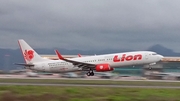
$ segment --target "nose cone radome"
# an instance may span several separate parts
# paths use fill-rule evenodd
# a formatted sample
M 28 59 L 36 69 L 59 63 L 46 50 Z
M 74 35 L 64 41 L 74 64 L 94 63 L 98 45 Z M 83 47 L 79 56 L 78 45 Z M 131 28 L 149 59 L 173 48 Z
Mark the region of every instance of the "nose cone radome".
M 165 56 L 159 55 L 158 56 L 161 61 L 164 57 Z

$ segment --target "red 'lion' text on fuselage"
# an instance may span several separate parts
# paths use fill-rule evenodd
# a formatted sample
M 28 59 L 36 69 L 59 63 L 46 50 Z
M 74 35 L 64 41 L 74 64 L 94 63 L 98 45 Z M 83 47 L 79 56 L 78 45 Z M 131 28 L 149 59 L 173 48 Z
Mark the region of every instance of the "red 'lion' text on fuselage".
M 141 60 L 142 59 L 142 55 L 140 54 L 134 55 L 130 55 L 126 56 L 126 54 L 123 54 L 121 58 L 118 57 L 118 55 L 115 55 L 113 59 L 114 62 L 118 62 L 122 61 L 120 62 L 126 61 L 137 60 Z

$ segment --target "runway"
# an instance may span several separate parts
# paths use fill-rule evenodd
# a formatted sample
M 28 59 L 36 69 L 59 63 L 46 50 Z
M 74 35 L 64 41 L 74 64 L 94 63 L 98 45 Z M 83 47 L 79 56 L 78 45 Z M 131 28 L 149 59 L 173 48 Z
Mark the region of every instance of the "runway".
M 180 86 L 178 86 L 180 82 L 180 81 L 174 80 L 154 80 L 140 79 L 136 77 L 124 77 L 113 79 L 102 79 L 97 77 L 83 78 L 62 78 L 57 75 L 45 76 L 47 75 L 42 75 L 39 77 L 27 77 L 24 75 L 0 75 L 0 81 L 1 79 L 0 86 L 4 86 L 8 85 L 8 86 L 12 85 L 23 86 L 58 86 L 81 87 L 109 87 L 114 88 L 112 87 L 126 88 L 161 88 L 176 89 L 180 89 Z M 91 80 L 96 82 L 105 82 L 107 81 L 111 83 L 104 83 L 106 84 L 101 83 L 97 84 L 98 83 L 94 83 L 94 84 L 90 82 Z M 126 82 L 126 81 L 130 83 L 113 83 L 116 82 Z M 137 84 L 133 84 L 133 82 L 141 82 Z M 70 83 L 67 81 L 71 81 L 71 80 L 76 82 L 72 82 Z M 49 80 L 51 80 L 51 82 L 46 82 Z M 57 82 L 59 81 L 63 81 L 64 79 L 64 82 Z M 175 86 L 173 86 L 174 84 L 171 83 L 176 83 Z M 83 80 L 86 83 L 82 83 Z M 162 85 L 165 84 L 166 84 L 167 82 L 167 85 Z M 157 85 L 153 84 L 156 83 Z M 38 80 L 38 82 L 35 81 Z M 170 84 L 171 84 L 173 85 L 169 85 Z M 47 81 L 44 81 L 45 80 Z
M 0 83 L 0 86 L 4 86 L 4 85 L 8 86 L 12 85 L 21 86 L 62 86 L 77 87 L 103 87 L 118 88 L 147 88 L 162 89 L 160 88 L 169 89 L 180 89 L 180 86 L 141 86 L 127 85 L 129 86 L 123 85 L 101 85 L 87 84 L 54 84 L 44 83 L 46 84 L 42 83 Z
M 97 76 L 88 77 L 84 78 L 63 78 L 58 75 L 40 75 L 40 77 L 28 77 L 25 75 L 0 75 L 0 79 L 34 79 L 45 80 L 49 80 L 47 79 L 52 80 L 93 80 L 102 81 L 100 80 L 104 81 L 108 81 L 106 80 L 113 81 L 140 81 L 155 82 L 179 82 L 180 84 L 180 81 L 176 80 L 152 80 L 144 79 L 143 77 L 133 76 L 127 77 L 123 77 L 108 79 L 104 79 L 100 78 Z

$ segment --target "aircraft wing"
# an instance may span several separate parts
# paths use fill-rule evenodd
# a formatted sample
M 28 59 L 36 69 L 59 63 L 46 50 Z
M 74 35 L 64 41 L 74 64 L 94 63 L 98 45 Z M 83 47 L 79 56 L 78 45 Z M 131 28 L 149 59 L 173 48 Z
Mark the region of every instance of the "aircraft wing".
M 82 68 L 95 68 L 96 64 L 93 64 L 81 62 L 68 59 L 63 58 L 62 55 L 57 51 L 59 50 L 55 50 L 56 53 L 59 59 L 64 60 L 64 61 L 72 63 L 72 64 Z

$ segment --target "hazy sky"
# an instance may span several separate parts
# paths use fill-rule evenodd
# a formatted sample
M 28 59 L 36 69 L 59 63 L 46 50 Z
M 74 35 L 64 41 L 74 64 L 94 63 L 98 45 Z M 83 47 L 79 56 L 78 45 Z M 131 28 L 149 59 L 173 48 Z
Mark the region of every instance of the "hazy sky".
M 160 44 L 164 46 L 172 49 L 180 53 L 180 0 L 0 0 L 0 48 L 12 48 L 14 49 L 19 48 L 17 42 L 18 39 L 23 39 L 29 43 L 33 48 L 51 48 L 56 47 L 70 49 L 90 50 L 117 49 L 123 49 L 144 50 L 151 46 L 156 44 Z

